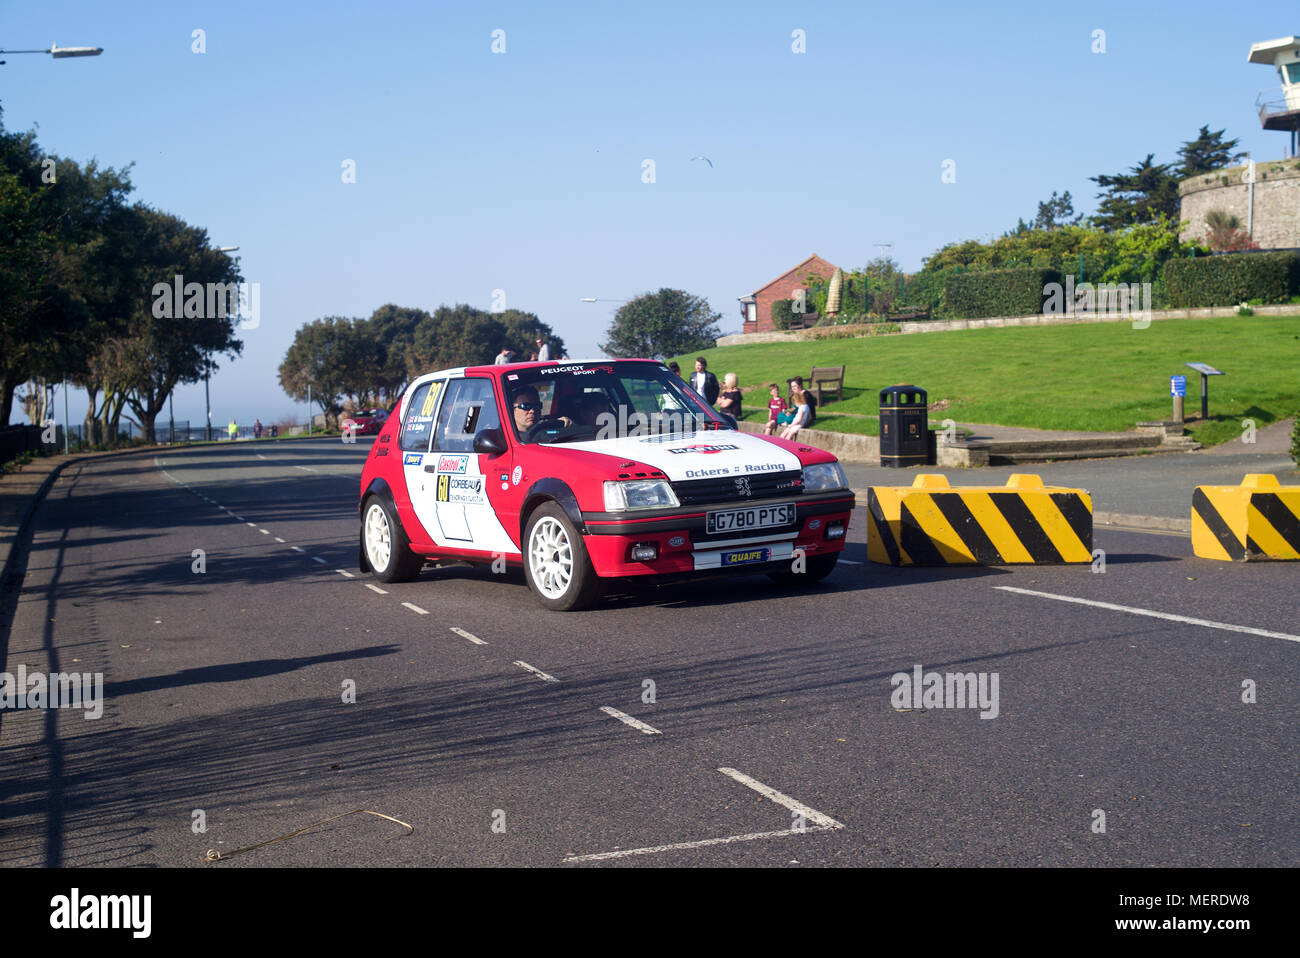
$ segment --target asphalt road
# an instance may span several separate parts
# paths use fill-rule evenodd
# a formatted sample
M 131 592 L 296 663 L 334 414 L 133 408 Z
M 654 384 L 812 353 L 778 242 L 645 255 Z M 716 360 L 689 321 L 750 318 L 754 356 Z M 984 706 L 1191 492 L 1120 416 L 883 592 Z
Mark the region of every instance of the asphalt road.
M 0 863 L 7 865 L 329 866 L 1052 865 L 1293 865 L 1300 856 L 1300 824 L 1294 811 L 1300 634 L 1296 564 L 1227 565 L 1194 558 L 1183 536 L 1097 529 L 1107 566 L 896 570 L 865 562 L 865 517 L 856 514 L 845 559 L 824 584 L 804 590 L 778 591 L 762 576 L 626 591 L 581 614 L 541 611 L 520 576 L 466 568 L 428 569 L 413 583 L 383 586 L 356 571 L 357 477 L 368 446 L 334 441 L 221 445 L 85 462 L 67 467 L 37 514 L 21 593 L 10 596 L 3 670 L 103 672 L 103 717 L 68 709 L 0 710 Z M 997 708 L 896 708 L 892 674 L 925 671 L 997 674 Z M 374 810 L 414 826 L 358 814 L 213 865 L 202 861 L 208 848 L 227 853 L 356 809 Z M 1253 684 L 1257 702 L 1243 703 L 1243 683 Z

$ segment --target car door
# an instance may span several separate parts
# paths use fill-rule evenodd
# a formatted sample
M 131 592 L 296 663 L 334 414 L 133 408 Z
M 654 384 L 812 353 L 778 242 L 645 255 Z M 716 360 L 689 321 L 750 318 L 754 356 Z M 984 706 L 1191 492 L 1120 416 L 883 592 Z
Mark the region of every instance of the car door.
M 485 429 L 500 429 L 501 425 L 492 379 L 483 377 L 448 380 L 438 412 L 431 451 L 423 466 L 427 479 L 432 479 L 432 505 L 440 534 L 448 541 L 462 548 L 491 553 L 519 552 L 499 520 L 488 493 L 488 486 L 497 476 L 485 473 L 483 468 L 488 456 L 473 452 L 473 441 L 476 434 Z M 499 472 L 510 465 L 507 453 L 486 464 L 489 472 Z
M 405 485 L 406 507 L 410 509 L 432 541 L 439 544 L 446 544 L 439 536 L 436 513 L 433 507 L 432 480 L 423 467 L 432 460 L 430 451 L 437 411 L 446 384 L 444 380 L 433 380 L 416 388 L 407 407 L 399 441 Z

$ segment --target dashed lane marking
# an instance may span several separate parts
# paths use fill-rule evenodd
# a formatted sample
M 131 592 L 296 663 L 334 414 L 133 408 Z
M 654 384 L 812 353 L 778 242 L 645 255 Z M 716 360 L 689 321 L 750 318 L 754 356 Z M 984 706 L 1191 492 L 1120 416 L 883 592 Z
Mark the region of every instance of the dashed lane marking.
M 478 637 L 464 630 L 457 627 L 451 627 L 450 631 L 451 631 L 459 635 L 473 643 L 479 645 L 486 645 L 487 643 Z
M 401 604 L 405 607 L 418 614 L 425 615 L 429 614 L 429 612 L 412 603 L 403 601 Z
M 270 535 L 269 531 L 265 529 L 261 528 L 260 527 L 258 531 L 262 534 L 265 534 Z
M 295 545 L 291 545 L 290 548 L 294 551 L 301 553 L 305 553 L 305 550 L 301 547 Z
M 599 709 L 604 713 L 611 716 L 628 725 L 643 732 L 644 734 L 653 735 L 662 734 L 661 731 L 625 713 L 611 707 L 604 706 Z
M 351 573 L 345 570 L 337 569 L 333 571 L 335 571 L 347 578 L 354 578 L 355 576 Z
M 322 558 L 317 556 L 312 556 L 313 561 L 322 564 L 326 564 L 326 560 Z
M 843 829 L 843 824 L 824 814 L 813 809 L 782 793 L 732 768 L 722 767 L 717 770 L 740 783 L 758 792 L 765 797 L 803 816 L 806 820 L 820 829 Z
M 366 583 L 366 587 L 371 590 L 381 595 L 387 595 L 388 592 L 370 583 Z
M 553 676 L 548 674 L 521 660 L 516 660 L 514 664 L 534 674 L 543 681 L 558 682 L 559 680 Z
M 637 848 L 583 855 L 566 855 L 562 863 L 589 862 L 681 850 L 687 850 L 717 845 L 772 838 L 793 836 L 823 829 L 811 828 L 801 832 L 791 829 L 729 836 L 725 837 L 684 842 L 657 846 Z
M 275 536 L 275 541 L 279 542 L 280 543 L 284 543 L 287 541 L 282 538 L 277 536 L 276 538 Z
M 1300 642 L 1300 635 L 1296 635 L 1213 621 L 1104 602 L 1008 586 L 998 586 L 994 588 L 1004 591 L 1088 606 L 1204 627 Z

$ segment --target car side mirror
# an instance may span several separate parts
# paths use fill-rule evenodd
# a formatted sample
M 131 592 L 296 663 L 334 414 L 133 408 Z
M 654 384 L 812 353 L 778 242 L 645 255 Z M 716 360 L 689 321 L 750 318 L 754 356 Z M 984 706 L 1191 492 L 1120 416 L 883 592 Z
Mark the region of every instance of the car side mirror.
M 495 456 L 500 455 L 507 451 L 507 447 L 504 436 L 500 429 L 491 428 L 482 430 L 475 435 L 473 443 L 473 452 Z

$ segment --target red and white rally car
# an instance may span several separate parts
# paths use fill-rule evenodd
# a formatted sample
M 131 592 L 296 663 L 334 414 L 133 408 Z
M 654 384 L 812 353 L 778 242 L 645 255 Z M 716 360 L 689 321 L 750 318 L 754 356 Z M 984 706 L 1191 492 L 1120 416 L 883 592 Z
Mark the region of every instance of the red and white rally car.
M 543 606 L 560 611 L 585 607 L 600 593 L 601 580 L 735 569 L 767 573 L 783 583 L 815 582 L 831 572 L 844 545 L 854 499 L 835 456 L 800 443 L 739 432 L 661 363 L 645 360 L 589 360 L 483 366 L 438 371 L 413 380 L 371 448 L 360 482 L 360 567 L 386 582 L 414 578 L 427 560 L 450 559 L 522 566 L 527 582 Z

